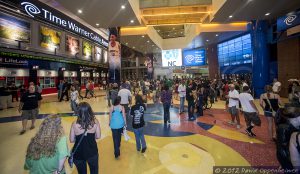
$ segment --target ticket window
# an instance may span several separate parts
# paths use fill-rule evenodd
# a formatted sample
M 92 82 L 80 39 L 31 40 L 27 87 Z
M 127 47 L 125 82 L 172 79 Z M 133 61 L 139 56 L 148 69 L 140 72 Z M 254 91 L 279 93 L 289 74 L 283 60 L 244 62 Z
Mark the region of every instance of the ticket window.
M 16 77 L 15 80 L 15 85 L 18 87 L 24 84 L 24 77 Z
M 6 84 L 6 77 L 0 77 L 0 87 L 1 87 L 5 86 L 3 85 Z
M 40 87 L 44 89 L 45 88 L 54 88 L 55 86 L 55 77 L 39 77 L 39 79 Z

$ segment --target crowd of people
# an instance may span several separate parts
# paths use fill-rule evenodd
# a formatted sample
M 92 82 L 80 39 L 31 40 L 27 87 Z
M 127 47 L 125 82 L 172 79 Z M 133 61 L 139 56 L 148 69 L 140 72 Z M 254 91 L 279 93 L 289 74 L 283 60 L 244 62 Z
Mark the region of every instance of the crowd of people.
M 160 102 L 163 107 L 163 116 L 164 124 L 171 124 L 170 113 L 170 109 L 174 104 L 174 100 L 179 100 L 179 115 L 187 112 L 188 120 L 193 121 L 199 116 L 203 116 L 203 110 L 207 103 L 214 103 L 220 100 L 224 100 L 225 106 L 231 117 L 227 123 L 239 129 L 242 127 L 240 119 L 240 115 L 244 116 L 246 126 L 245 131 L 251 138 L 256 136 L 253 131 L 255 126 L 261 126 L 261 118 L 259 115 L 259 109 L 255 103 L 251 86 L 251 82 L 244 80 L 232 80 L 228 81 L 220 80 L 192 79 L 177 79 L 149 80 L 124 80 L 121 84 L 113 83 L 109 84 L 105 89 L 107 93 L 107 100 L 109 108 L 109 123 L 112 133 L 112 138 L 114 146 L 114 157 L 119 160 L 121 153 L 121 140 L 122 134 L 126 128 L 128 123 L 131 123 L 136 141 L 136 150 L 142 153 L 146 153 L 147 145 L 144 135 L 144 115 L 148 104 L 152 101 L 156 107 Z M 61 118 L 57 115 L 50 116 L 43 121 L 36 135 L 32 139 L 27 150 L 25 168 L 34 173 L 64 173 L 64 163 L 67 158 L 70 164 L 74 163 L 79 173 L 86 173 L 88 163 L 91 174 L 95 174 L 99 172 L 99 168 L 98 163 L 99 159 L 96 140 L 101 137 L 100 124 L 96 118 L 90 105 L 86 102 L 79 102 L 84 98 L 81 94 L 81 86 L 78 81 L 70 84 L 65 81 L 61 80 L 57 87 L 58 89 L 58 100 L 62 101 L 65 96 L 67 100 L 71 99 L 70 103 L 72 110 L 78 119 L 72 123 L 69 139 L 70 143 L 75 143 L 70 153 L 67 144 L 67 139 L 63 131 L 61 123 Z M 268 132 L 270 140 L 276 142 L 278 160 L 284 168 L 291 169 L 295 166 L 300 166 L 300 154 L 294 153 L 298 148 L 300 141 L 296 132 L 300 129 L 299 88 L 299 82 L 295 81 L 291 82 L 289 94 L 290 107 L 285 107 L 280 97 L 281 83 L 275 78 L 273 83 L 265 86 L 265 93 L 261 94 L 259 104 L 262 108 L 268 124 Z M 20 97 L 19 112 L 21 112 L 23 130 L 19 134 L 25 134 L 28 120 L 32 120 L 30 129 L 35 129 L 35 120 L 38 114 L 42 99 L 41 95 L 42 91 L 40 87 L 31 81 L 28 88 L 23 90 Z M 86 87 L 85 98 L 95 97 L 94 92 L 95 87 L 93 81 L 88 81 L 85 86 Z M 2 97 L 9 93 L 12 98 L 12 92 L 15 86 L 9 87 L 5 86 L 0 89 Z M 187 111 L 184 104 L 187 103 Z M 134 105 L 131 104 L 135 101 Z

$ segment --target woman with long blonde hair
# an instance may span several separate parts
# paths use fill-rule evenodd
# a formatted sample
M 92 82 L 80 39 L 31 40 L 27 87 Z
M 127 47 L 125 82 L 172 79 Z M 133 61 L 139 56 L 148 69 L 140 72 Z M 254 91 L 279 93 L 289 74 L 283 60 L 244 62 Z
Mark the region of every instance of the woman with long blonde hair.
M 31 174 L 60 174 L 65 173 L 64 168 L 64 163 L 66 158 L 69 154 L 67 143 L 67 138 L 64 134 L 63 128 L 61 124 L 61 118 L 57 115 L 53 115 L 46 118 L 42 123 L 39 130 L 35 136 L 31 140 L 28 146 L 27 150 L 26 159 L 24 167 L 25 170 L 29 170 Z

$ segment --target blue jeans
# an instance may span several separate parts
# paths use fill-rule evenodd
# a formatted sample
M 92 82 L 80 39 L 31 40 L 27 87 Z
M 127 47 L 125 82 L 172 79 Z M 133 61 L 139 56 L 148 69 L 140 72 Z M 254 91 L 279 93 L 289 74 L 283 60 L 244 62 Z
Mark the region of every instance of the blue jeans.
M 165 103 L 163 104 L 164 112 L 164 123 L 167 123 L 165 122 L 170 121 L 170 103 Z
M 137 151 L 139 151 L 144 148 L 146 148 L 146 142 L 144 137 L 143 128 L 142 126 L 141 128 L 133 129 L 135 136 L 136 141 L 136 145 Z
M 179 107 L 180 112 L 183 112 L 184 111 L 184 107 L 185 97 L 180 97 L 180 109 Z
M 188 102 L 188 115 L 189 119 L 193 119 L 194 118 L 194 114 L 195 104 L 192 100 L 192 102 Z
M 77 113 L 77 105 L 75 101 L 71 101 L 71 108 L 73 112 L 74 110 L 74 113 Z

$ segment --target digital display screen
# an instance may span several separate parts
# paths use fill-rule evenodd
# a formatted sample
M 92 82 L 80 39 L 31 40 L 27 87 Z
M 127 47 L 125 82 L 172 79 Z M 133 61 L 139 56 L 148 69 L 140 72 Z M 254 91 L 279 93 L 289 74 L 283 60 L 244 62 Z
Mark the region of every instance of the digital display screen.
M 180 49 L 173 49 L 171 50 L 162 50 L 162 66 L 165 67 L 182 66 L 182 50 Z
M 197 49 L 195 50 L 187 50 L 183 51 L 183 65 L 186 66 L 201 66 L 206 65 L 206 60 L 205 49 Z

